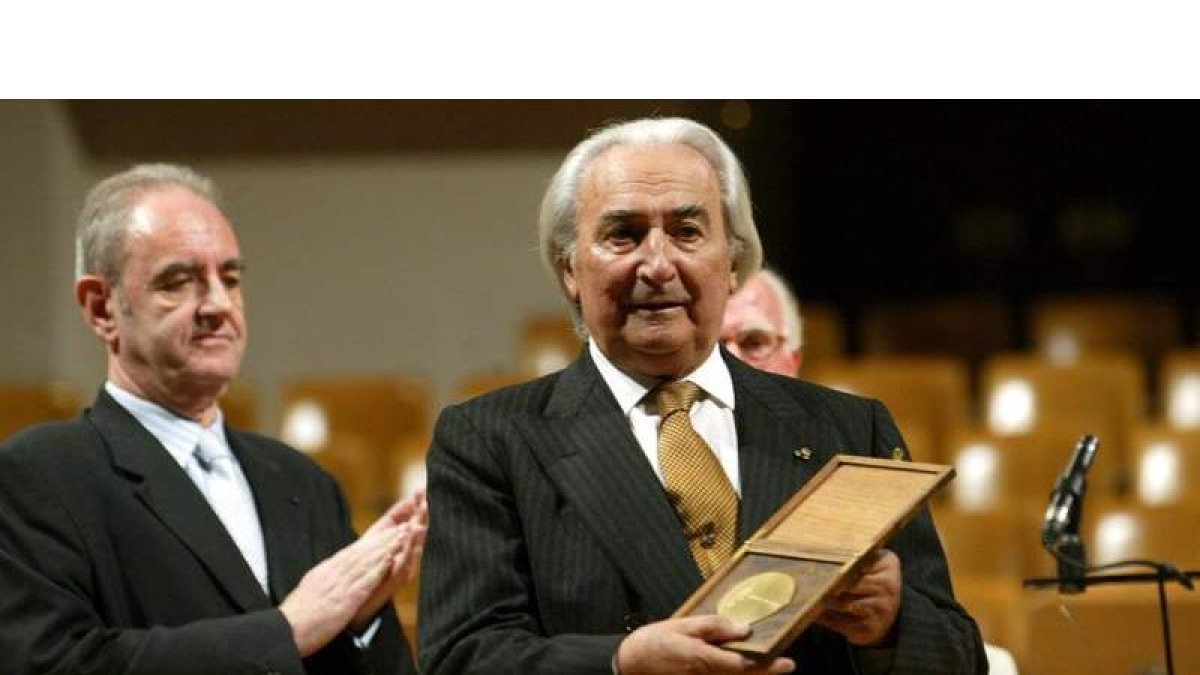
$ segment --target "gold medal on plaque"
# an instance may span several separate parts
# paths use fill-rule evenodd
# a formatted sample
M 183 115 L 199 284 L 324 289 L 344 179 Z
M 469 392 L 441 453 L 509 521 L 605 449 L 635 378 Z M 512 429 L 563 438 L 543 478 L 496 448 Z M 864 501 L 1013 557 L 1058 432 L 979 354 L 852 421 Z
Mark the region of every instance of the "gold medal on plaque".
M 796 586 L 794 579 L 788 574 L 780 572 L 765 572 L 746 578 L 732 587 L 718 602 L 717 613 L 734 621 L 751 624 L 771 616 L 787 605 L 793 598 Z

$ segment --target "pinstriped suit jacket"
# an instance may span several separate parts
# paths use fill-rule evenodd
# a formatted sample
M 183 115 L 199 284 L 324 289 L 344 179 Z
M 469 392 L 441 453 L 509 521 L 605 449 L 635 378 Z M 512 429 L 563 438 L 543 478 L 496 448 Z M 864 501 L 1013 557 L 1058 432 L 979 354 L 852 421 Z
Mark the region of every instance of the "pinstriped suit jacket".
M 430 522 L 421 583 L 420 636 L 422 671 L 430 675 L 481 673 L 610 673 L 610 661 L 623 634 L 640 623 L 668 618 L 701 582 L 676 517 L 607 386 L 585 351 L 567 370 L 447 408 L 439 418 L 428 460 Z M 723 352 L 734 380 L 742 494 L 739 541 L 749 536 L 835 453 L 852 451 L 887 457 L 903 440 L 881 403 L 848 395 L 808 383 L 757 371 Z M 891 674 L 922 675 L 984 673 L 987 669 L 976 624 L 952 598 L 944 555 L 927 512 L 922 512 L 888 544 L 902 560 L 904 585 Z M 815 626 L 804 633 L 789 650 L 801 673 L 840 675 L 860 672 L 855 652 L 840 635 Z M 791 450 L 804 446 L 814 450 L 811 461 L 797 460 Z

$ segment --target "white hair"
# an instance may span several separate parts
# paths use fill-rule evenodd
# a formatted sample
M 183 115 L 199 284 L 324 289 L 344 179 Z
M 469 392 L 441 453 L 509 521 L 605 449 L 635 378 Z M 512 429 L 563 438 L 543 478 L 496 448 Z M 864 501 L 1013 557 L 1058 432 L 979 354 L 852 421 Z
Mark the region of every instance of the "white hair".
M 784 329 L 785 347 L 792 351 L 799 350 L 803 344 L 803 321 L 798 301 L 787 283 L 774 271 L 764 267 L 757 273 L 773 292 L 782 306 Z
M 718 135 L 706 126 L 686 118 L 646 118 L 611 125 L 594 132 L 571 150 L 551 180 L 541 204 L 538 225 L 540 251 L 543 264 L 564 291 L 562 272 L 574 253 L 577 222 L 578 193 L 588 168 L 597 157 L 610 148 L 620 145 L 680 144 L 694 149 L 706 158 L 717 175 L 727 235 L 729 239 L 739 287 L 762 265 L 762 247 L 754 220 L 748 185 L 740 163 L 732 151 Z M 572 303 L 571 310 L 577 328 L 582 332 L 583 326 L 578 305 Z
M 172 187 L 183 188 L 215 205 L 217 201 L 215 187 L 210 179 L 187 167 L 162 163 L 138 165 L 100 181 L 88 194 L 77 221 L 75 244 L 75 276 L 98 275 L 114 285 L 120 280 L 126 257 L 125 239 L 130 225 L 130 215 L 139 198 L 149 192 Z

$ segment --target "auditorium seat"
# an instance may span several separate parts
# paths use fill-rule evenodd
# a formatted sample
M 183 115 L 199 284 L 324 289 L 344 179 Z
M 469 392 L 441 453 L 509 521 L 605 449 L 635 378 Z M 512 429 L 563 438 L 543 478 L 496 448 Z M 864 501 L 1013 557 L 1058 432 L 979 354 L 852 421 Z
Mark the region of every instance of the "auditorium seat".
M 0 383 L 0 440 L 21 429 L 42 422 L 68 419 L 77 415 L 84 406 L 83 397 L 75 387 L 64 382 L 46 381 L 38 382 L 25 381 Z
M 413 493 L 416 489 L 425 487 L 425 460 L 432 438 L 432 432 L 410 434 L 398 441 L 389 454 L 389 463 L 388 476 L 392 486 L 392 498 L 399 498 Z
M 310 457 L 335 478 L 347 499 L 356 531 L 361 532 L 373 522 L 381 507 L 376 483 L 378 475 L 376 450 L 369 441 L 360 434 L 340 432 L 332 434 L 330 438 L 317 449 L 309 452 Z
M 399 441 L 390 456 L 388 475 L 392 483 L 392 500 L 412 494 L 416 489 L 425 487 L 425 456 L 431 440 L 430 433 L 410 435 Z M 415 648 L 417 644 L 416 632 L 418 616 L 419 582 L 420 577 L 419 568 L 414 582 L 398 589 L 393 599 L 410 645 Z
M 1035 299 L 1030 303 L 1029 318 L 1032 344 L 1039 353 L 1057 362 L 1070 362 L 1089 352 L 1119 350 L 1130 351 L 1151 362 L 1168 349 L 1180 345 L 1182 340 L 1182 322 L 1179 309 L 1173 299 L 1159 296 L 1107 295 L 1087 296 L 1048 296 Z
M 562 312 L 535 315 L 524 320 L 518 344 L 517 366 L 519 370 L 528 372 L 536 376 L 547 374 L 564 368 L 576 359 L 582 347 L 582 341 L 575 332 L 571 317 L 566 310 Z
M 1160 424 L 1138 425 L 1131 436 L 1129 462 L 1131 477 L 1130 497 L 1138 503 L 1150 506 L 1159 506 L 1183 503 L 1200 504 L 1200 430 L 1183 430 Z
M 1177 429 L 1200 430 L 1200 349 L 1193 348 L 1168 350 L 1160 363 L 1157 383 L 1164 421 Z
M 953 355 L 975 365 L 991 354 L 1015 348 L 1016 330 L 1011 310 L 1004 300 L 991 297 L 952 297 L 948 298 L 897 301 L 869 306 L 864 312 L 861 323 L 861 349 L 868 354 L 909 354 L 916 353 Z
M 933 457 L 941 455 L 940 447 L 936 441 L 937 431 L 930 422 L 919 418 L 911 419 L 893 413 L 893 418 L 904 439 L 905 447 L 916 461 L 934 461 Z
M 846 354 L 846 338 L 842 314 L 835 306 L 824 303 L 799 299 L 802 320 L 803 352 L 804 357 L 802 371 L 811 365 L 816 366 L 828 360 L 839 359 Z
M 1017 435 L 1001 434 L 975 424 L 959 425 L 950 430 L 945 460 L 956 468 L 956 476 L 945 492 L 945 499 L 958 509 L 965 512 L 996 510 L 1017 499 L 1045 506 L 1055 484 L 1065 469 L 1082 434 L 1079 425 L 1050 419 L 1032 431 Z M 1115 461 L 1103 440 L 1089 475 L 1090 493 L 1102 496 L 1115 493 L 1113 486 L 1117 479 Z
M 997 434 L 1018 436 L 1050 425 L 1060 429 L 1074 429 L 1074 435 L 1093 434 L 1100 438 L 1102 455 L 1097 459 L 1098 473 L 1102 475 L 1107 489 L 1121 490 L 1125 487 L 1126 453 L 1128 438 L 1134 426 L 1145 419 L 1146 409 L 1141 362 L 1130 353 L 1091 353 L 1072 363 L 1052 363 L 1035 356 L 1020 354 L 998 355 L 985 360 L 981 381 L 981 399 L 984 405 L 986 426 Z
M 1169 561 L 1182 569 L 1200 569 L 1200 539 L 1193 535 L 1200 526 L 1200 507 L 1193 503 L 1164 506 L 1143 506 L 1125 499 L 1103 497 L 1089 494 L 1084 502 L 1080 532 L 1086 548 L 1087 564 L 1094 566 L 1129 560 Z M 1024 553 L 1031 562 L 1031 575 L 1053 575 L 1056 570 L 1055 558 L 1040 549 L 1040 543 L 1027 541 L 1031 548 Z M 1147 568 L 1133 567 L 1122 572 L 1147 572 Z
M 461 402 L 503 387 L 512 385 L 534 379 L 539 376 L 534 372 L 526 370 L 516 371 L 486 371 L 467 375 L 460 382 L 455 391 L 453 398 L 455 402 Z
M 1006 581 L 1016 586 L 1033 568 L 1025 558 L 1033 543 L 1038 537 L 1040 514 L 1029 501 L 1011 501 L 990 509 L 969 511 L 956 508 L 953 504 L 942 502 L 935 503 L 933 514 L 936 526 L 943 544 L 954 580 L 988 578 Z
M 1152 581 L 1144 584 L 1091 586 L 1081 595 L 1060 595 L 1053 588 L 1024 594 L 1020 612 L 1027 649 L 1019 664 L 1024 675 L 1146 675 L 1166 673 L 1157 589 Z M 1179 674 L 1200 673 L 1200 644 L 1193 637 L 1200 634 L 1200 595 L 1172 584 L 1167 589 L 1172 635 L 1174 670 Z
M 259 431 L 258 425 L 259 423 L 257 397 L 254 387 L 248 383 L 236 379 L 235 381 L 222 396 L 219 403 L 221 411 L 227 423 L 232 426 L 244 430 Z
M 343 466 L 354 467 L 351 472 L 367 467 L 365 486 L 350 496 L 352 501 L 367 509 L 368 514 L 377 513 L 394 501 L 394 482 L 389 472 L 392 464 L 391 453 L 404 438 L 429 432 L 431 423 L 430 383 L 424 378 L 395 376 L 333 376 L 296 379 L 286 382 L 282 389 L 282 438 L 292 445 L 315 455 L 336 455 Z
M 1084 520 L 1085 541 L 1089 546 L 1088 555 L 1090 565 L 1100 565 L 1132 559 L 1172 562 L 1182 569 L 1200 569 L 1200 537 L 1196 536 L 1200 529 L 1200 506 L 1193 502 L 1162 506 L 1146 506 L 1122 500 L 1092 500 L 1085 505 Z
M 916 430 L 909 439 L 911 455 L 918 461 L 941 461 L 947 431 L 953 426 L 964 422 L 968 415 L 968 389 L 966 365 L 951 356 L 870 356 L 852 360 L 828 360 L 809 366 L 806 362 L 801 374 L 803 378 L 840 390 L 879 399 L 887 406 L 904 430 Z M 927 438 L 930 446 L 920 447 L 911 444 L 918 437 Z

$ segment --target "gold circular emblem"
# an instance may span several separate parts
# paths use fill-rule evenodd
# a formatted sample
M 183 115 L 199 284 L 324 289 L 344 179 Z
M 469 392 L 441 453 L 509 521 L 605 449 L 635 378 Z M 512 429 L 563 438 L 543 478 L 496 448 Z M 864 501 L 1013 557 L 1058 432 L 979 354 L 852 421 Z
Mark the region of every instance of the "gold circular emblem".
M 795 581 L 790 575 L 780 572 L 765 572 L 744 579 L 731 588 L 719 601 L 717 607 L 718 614 L 737 622 L 752 624 L 776 613 L 791 601 L 795 592 Z

